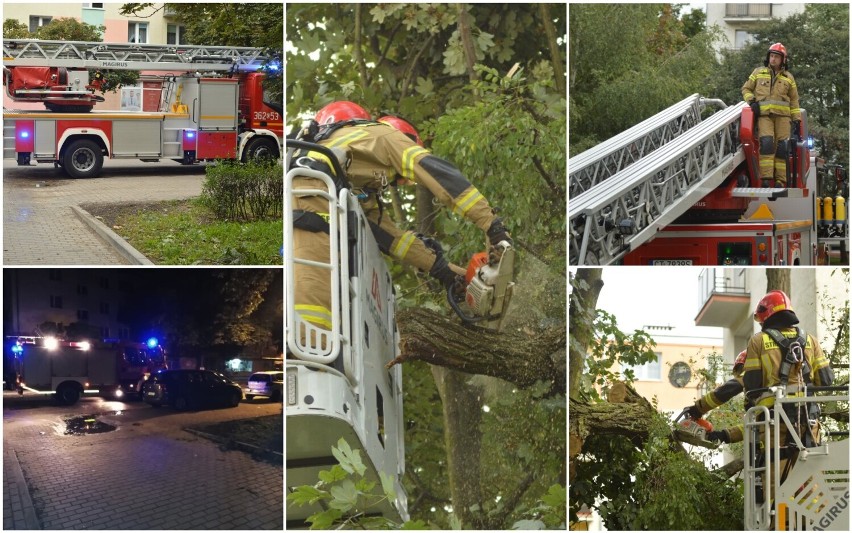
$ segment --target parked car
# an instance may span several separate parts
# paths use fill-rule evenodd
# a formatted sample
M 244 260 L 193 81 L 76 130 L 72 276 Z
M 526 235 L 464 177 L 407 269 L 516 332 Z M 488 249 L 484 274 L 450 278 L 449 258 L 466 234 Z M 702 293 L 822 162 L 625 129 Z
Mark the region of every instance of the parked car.
M 264 396 L 275 402 L 283 400 L 283 385 L 284 375 L 283 371 L 265 371 L 253 373 L 249 378 L 248 385 L 245 390 L 245 396 L 247 400 L 251 400 L 257 396 Z
M 219 373 L 207 370 L 195 370 L 177 369 L 175 370 L 162 370 L 155 373 L 144 383 L 142 390 L 143 400 L 153 406 L 168 405 L 178 410 L 195 409 L 203 407 L 220 406 L 237 407 L 243 397 L 241 388 L 226 377 Z

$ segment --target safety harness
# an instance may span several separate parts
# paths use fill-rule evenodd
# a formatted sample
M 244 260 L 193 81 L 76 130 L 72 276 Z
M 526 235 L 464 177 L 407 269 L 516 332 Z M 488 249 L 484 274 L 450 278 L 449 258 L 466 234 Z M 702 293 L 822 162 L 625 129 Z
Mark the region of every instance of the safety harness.
M 302 148 L 291 156 L 292 166 L 308 168 L 321 172 L 331 177 L 337 190 L 350 187 L 345 176 L 339 176 L 335 173 L 331 164 L 324 155 Z M 352 119 L 321 126 L 313 119 L 303 131 L 297 139 L 317 144 L 329 138 L 338 130 L 344 127 L 372 125 L 382 124 L 376 121 L 361 119 Z M 308 231 L 329 233 L 328 214 L 319 214 L 302 210 L 293 210 L 294 228 Z M 368 200 L 371 196 L 375 196 L 379 211 L 379 224 L 381 223 L 384 207 L 380 197 L 381 190 L 363 187 L 356 196 L 362 203 Z

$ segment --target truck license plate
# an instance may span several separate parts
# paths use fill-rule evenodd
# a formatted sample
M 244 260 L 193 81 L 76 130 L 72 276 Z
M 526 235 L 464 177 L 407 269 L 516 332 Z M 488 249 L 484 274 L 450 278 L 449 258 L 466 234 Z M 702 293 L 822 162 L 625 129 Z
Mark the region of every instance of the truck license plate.
M 690 259 L 656 259 L 651 261 L 652 266 L 692 266 L 694 262 Z

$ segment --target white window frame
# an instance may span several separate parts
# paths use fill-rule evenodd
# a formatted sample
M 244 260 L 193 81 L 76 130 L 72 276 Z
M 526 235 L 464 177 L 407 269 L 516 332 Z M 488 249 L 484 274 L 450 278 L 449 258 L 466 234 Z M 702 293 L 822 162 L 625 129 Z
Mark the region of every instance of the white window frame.
M 35 32 L 39 28 L 44 26 L 48 24 L 52 21 L 53 17 L 52 16 L 36 15 L 29 15 L 29 32 Z M 33 25 L 34 19 L 37 24 L 34 28 Z
M 624 369 L 632 369 L 636 381 L 653 381 L 657 382 L 662 381 L 662 352 L 654 352 L 657 358 L 655 362 L 650 362 L 635 366 L 625 365 Z M 650 371 L 656 366 L 656 377 L 649 376 Z
M 186 26 L 174 23 L 168 23 L 167 26 L 166 44 L 183 45 L 188 44 L 185 39 Z M 174 26 L 175 30 L 175 43 L 168 43 L 169 35 L 169 28 Z
M 128 42 L 136 44 L 149 44 L 149 26 L 148 22 L 132 21 L 128 23 Z M 141 27 L 145 29 L 145 40 L 140 42 L 140 31 Z M 131 28 L 133 31 L 133 40 L 131 40 L 130 32 Z
M 104 3 L 95 3 L 89 2 L 91 3 L 83 3 L 83 8 L 90 9 L 99 9 L 104 10 L 105 8 Z

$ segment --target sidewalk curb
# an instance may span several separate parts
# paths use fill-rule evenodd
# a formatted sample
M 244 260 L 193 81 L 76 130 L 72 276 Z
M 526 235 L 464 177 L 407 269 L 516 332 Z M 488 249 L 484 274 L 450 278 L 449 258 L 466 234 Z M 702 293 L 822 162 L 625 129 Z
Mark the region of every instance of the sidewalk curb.
M 9 482 L 15 485 L 21 500 L 25 523 L 28 530 L 41 530 L 42 528 L 37 516 L 30 494 L 29 489 L 23 474 L 16 452 L 11 448 L 4 446 L 6 454 L 4 454 L 9 466 L 8 470 L 11 478 Z
M 114 249 L 124 257 L 132 264 L 143 265 L 152 265 L 155 264 L 137 250 L 129 245 L 126 241 L 100 221 L 89 213 L 78 206 L 72 204 L 71 208 L 78 217 L 93 230 Z

